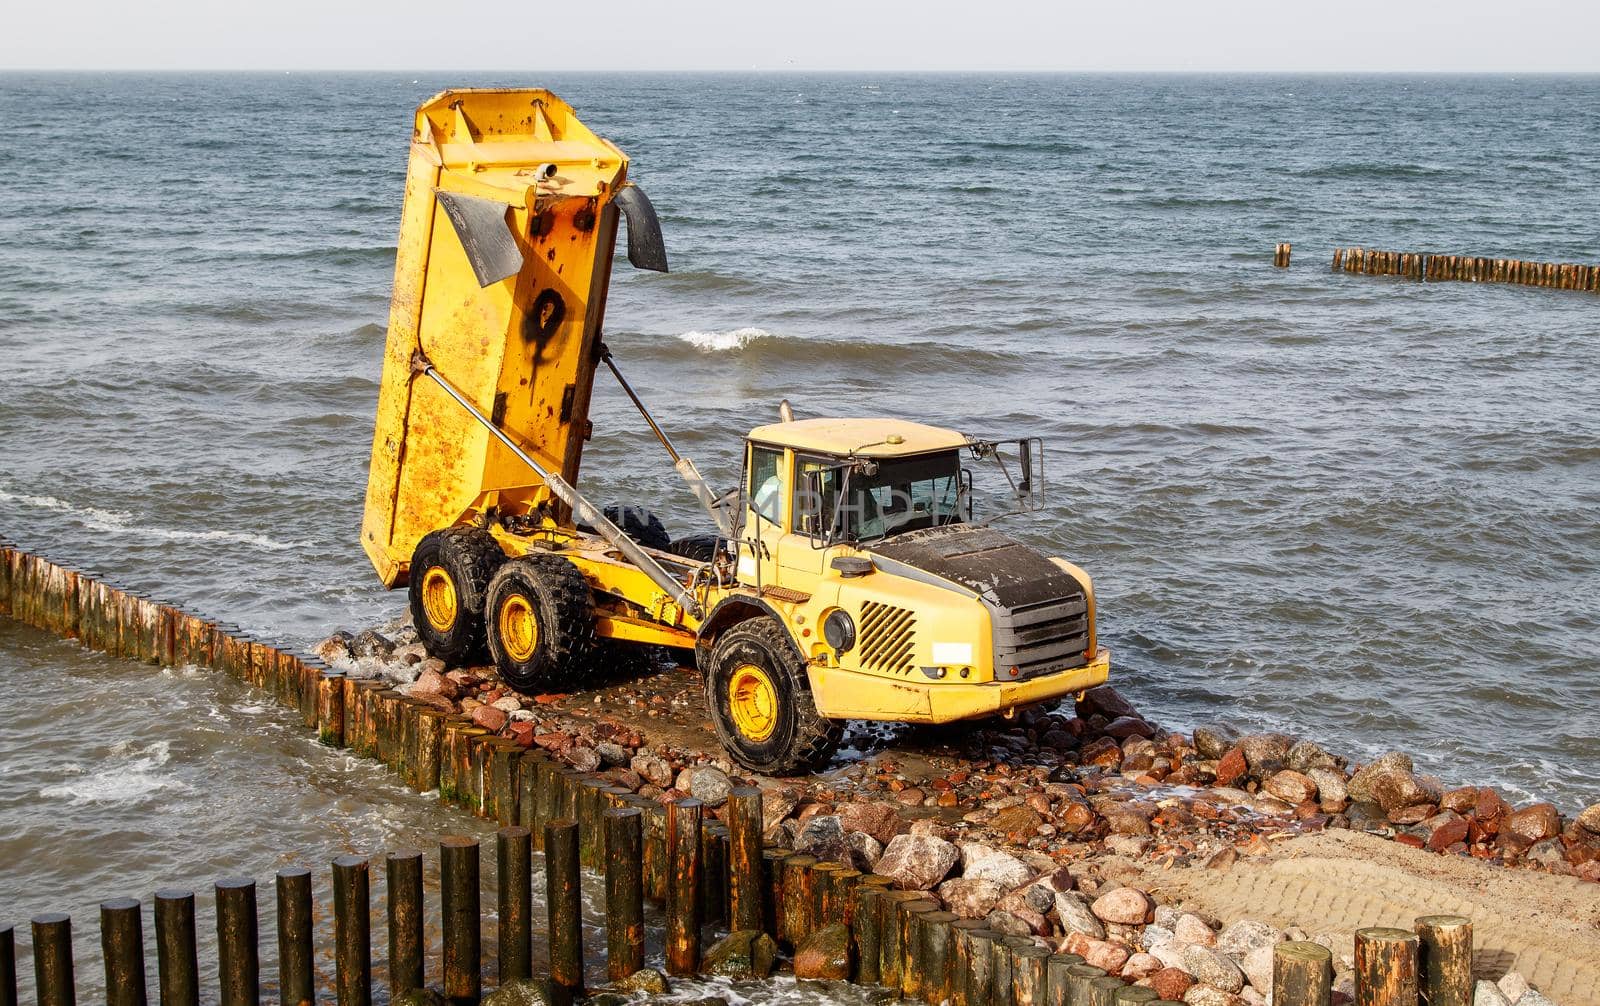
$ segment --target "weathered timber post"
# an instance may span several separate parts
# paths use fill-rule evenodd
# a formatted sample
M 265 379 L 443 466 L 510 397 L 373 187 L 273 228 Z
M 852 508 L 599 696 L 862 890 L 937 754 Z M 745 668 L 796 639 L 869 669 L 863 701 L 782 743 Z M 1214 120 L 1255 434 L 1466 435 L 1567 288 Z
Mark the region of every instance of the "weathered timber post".
M 1331 1001 L 1332 970 L 1331 951 L 1317 943 L 1296 941 L 1278 944 L 1274 949 L 1273 962 L 1273 995 L 1275 1006 L 1328 1006 Z
M 344 675 L 338 672 L 328 671 L 320 674 L 317 681 L 317 724 L 319 741 L 325 745 L 336 748 L 345 747 L 344 726 Z
M 120 898 L 100 903 L 100 924 L 108 1006 L 147 1006 L 146 981 L 140 902 L 136 899 Z
M 1014 986 L 1014 970 L 1012 949 L 1008 942 L 1012 937 L 997 933 L 995 938 L 990 944 L 990 1001 L 993 1006 L 1013 1006 L 1015 993 Z
M 532 922 L 531 833 L 521 825 L 500 828 L 496 835 L 498 942 L 498 978 L 500 985 L 532 978 Z
M 920 999 L 928 976 L 922 971 L 921 958 L 923 950 L 922 917 L 930 913 L 940 911 L 937 903 L 926 899 L 925 893 L 920 900 L 902 902 L 898 904 L 900 931 L 900 986 L 902 997 L 908 999 Z
M 332 862 L 335 919 L 336 989 L 338 1006 L 371 1006 L 370 945 L 370 883 L 368 859 L 357 855 L 341 855 Z
M 892 989 L 899 989 L 901 980 L 903 955 L 902 951 L 900 905 L 905 902 L 926 900 L 922 892 L 888 890 L 880 900 L 879 936 L 880 946 L 879 980 L 881 984 Z M 786 859 L 784 899 L 786 903 L 789 899 L 787 863 Z
M 1091 1006 L 1115 1006 L 1117 993 L 1125 986 L 1121 979 L 1109 975 L 1092 979 L 1090 983 L 1090 1000 Z
M 1341 271 L 1343 267 L 1344 249 L 1340 248 L 1336 248 L 1333 253 L 1331 270 L 1335 272 Z
M 1068 998 L 1069 1006 L 1090 1006 L 1095 993 L 1092 984 L 1095 980 L 1106 976 L 1106 972 L 1098 967 L 1084 963 L 1067 967 L 1069 993 Z
M 843 922 L 843 917 L 833 917 L 838 906 L 831 899 L 831 888 L 835 875 L 847 868 L 841 863 L 824 861 L 814 864 L 811 869 L 812 902 L 809 910 L 810 930 L 813 932 L 827 926 Z
M 188 890 L 162 889 L 154 893 L 154 913 L 160 1006 L 199 1006 L 199 987 L 194 894 Z
M 579 839 L 579 824 L 573 819 L 556 819 L 545 826 L 546 897 L 548 913 L 549 953 L 549 973 L 554 1006 L 569 1006 L 582 996 L 584 985 L 581 922 Z
M 542 830 L 543 822 L 540 818 L 540 765 L 545 760 L 539 751 L 523 751 L 517 770 L 518 786 L 518 824 L 529 829 L 531 845 L 535 851 L 542 848 Z
M 418 850 L 401 849 L 389 852 L 385 859 L 390 986 L 392 994 L 425 987 L 423 928 L 424 919 L 422 854 Z
M 719 926 L 726 922 L 728 898 L 728 857 L 729 835 L 727 829 L 718 822 L 703 820 L 701 837 L 702 861 L 702 925 Z
M 302 1003 L 315 1001 L 312 934 L 312 888 L 311 871 L 302 867 L 290 867 L 279 870 L 275 879 L 279 986 L 281 1006 L 298 1006 Z
M 852 942 L 855 950 L 852 978 L 858 984 L 878 984 L 880 972 L 879 961 L 881 951 L 880 932 L 880 914 L 883 889 L 873 886 L 859 885 L 853 892 L 854 901 L 851 929 Z
M 958 918 L 955 914 L 947 911 L 921 913 L 917 923 L 920 933 L 918 960 L 922 975 L 922 993 L 924 1001 L 931 1006 L 937 1006 L 951 998 L 951 945 L 953 934 L 952 925 Z
M 440 840 L 441 906 L 443 937 L 443 992 L 446 999 L 455 1003 L 476 1004 L 481 992 L 480 870 L 479 843 L 474 839 L 448 835 Z
M 70 917 L 61 913 L 45 913 L 33 917 L 31 924 L 33 941 L 36 1000 L 39 1006 L 75 1006 L 75 980 L 72 954 Z
M 959 924 L 954 927 L 955 933 L 954 961 L 952 975 L 953 1003 L 957 1006 L 989 1006 L 991 1001 L 992 945 L 998 936 L 985 928 L 980 920 L 971 920 L 980 922 L 978 927 L 969 927 Z
M 536 849 L 543 851 L 544 825 L 560 818 L 561 794 L 560 765 L 548 759 L 541 758 L 534 762 L 534 773 L 536 792 L 535 820 L 539 828 L 534 835 Z
M 15 937 L 13 927 L 9 925 L 0 926 L 0 1006 L 18 1006 L 18 998 L 15 953 Z M 5 612 L 5 599 L 3 578 L 6 572 L 5 566 L 6 556 L 0 551 L 0 614 Z M 4 547 L 4 541 L 0 538 L 0 548 Z
M 607 860 L 605 872 L 607 944 L 607 977 L 613 981 L 620 981 L 640 970 L 644 964 L 644 926 L 642 860 L 642 813 L 636 808 L 612 808 L 605 813 Z
M 1371 927 L 1358 930 L 1355 935 L 1355 994 L 1357 1006 L 1418 1006 L 1417 970 L 1417 949 L 1419 941 L 1415 933 L 1404 930 L 1381 927 Z
M 418 710 L 415 728 L 415 745 L 411 757 L 415 777 L 412 785 L 420 792 L 427 792 L 439 787 L 441 740 L 446 714 L 439 710 L 426 706 Z
M 764 917 L 762 895 L 762 841 L 763 803 L 760 790 L 753 787 L 740 787 L 732 790 L 727 804 L 729 893 L 729 926 L 732 931 L 762 930 Z
M 688 797 L 667 805 L 668 880 L 666 961 L 668 973 L 677 976 L 692 975 L 699 970 L 699 954 L 701 855 L 701 830 L 702 802 Z
M 252 879 L 235 877 L 219 879 L 215 885 L 220 997 L 221 1006 L 256 1006 L 259 1002 L 259 935 L 255 883 Z
M 518 775 L 523 748 L 512 738 L 497 738 L 488 751 L 489 759 L 488 785 L 492 793 L 493 817 L 502 827 L 515 825 L 519 814 L 518 804 L 520 789 Z
M 1472 963 L 1473 947 L 1473 933 L 1471 921 L 1465 917 L 1448 915 L 1433 915 L 1416 918 L 1415 926 L 1419 941 L 1419 992 L 1425 1006 L 1471 1006 L 1473 997 Z
M 1070 968 L 1083 962 L 1083 958 L 1076 954 L 1053 954 L 1047 961 L 1046 1002 L 1051 1006 L 1068 1006 L 1070 999 Z
M 1047 962 L 1051 955 L 1049 951 L 1036 945 L 1013 949 L 1013 1000 L 1017 1006 L 1047 1006 Z
M 1291 251 L 1292 247 L 1289 243 L 1280 243 L 1275 246 L 1274 266 L 1281 268 L 1288 268 L 1290 264 Z
M 799 853 L 788 855 L 782 862 L 782 902 L 779 914 L 777 939 L 797 949 L 812 930 L 811 914 L 814 904 L 814 886 L 812 869 L 818 862 L 816 857 L 808 854 Z
M 1154 989 L 1133 985 L 1125 984 L 1113 994 L 1115 1006 L 1142 1006 L 1157 999 L 1158 995 Z

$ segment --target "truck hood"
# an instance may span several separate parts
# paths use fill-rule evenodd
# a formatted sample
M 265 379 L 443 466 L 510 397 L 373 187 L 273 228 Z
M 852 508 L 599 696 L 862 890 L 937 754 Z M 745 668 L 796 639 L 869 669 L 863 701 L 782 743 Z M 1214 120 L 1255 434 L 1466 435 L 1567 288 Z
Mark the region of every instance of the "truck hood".
M 1013 610 L 1044 602 L 1084 596 L 1083 586 L 1038 551 L 994 529 L 956 524 L 903 534 L 868 546 L 869 553 L 970 589 L 994 608 Z

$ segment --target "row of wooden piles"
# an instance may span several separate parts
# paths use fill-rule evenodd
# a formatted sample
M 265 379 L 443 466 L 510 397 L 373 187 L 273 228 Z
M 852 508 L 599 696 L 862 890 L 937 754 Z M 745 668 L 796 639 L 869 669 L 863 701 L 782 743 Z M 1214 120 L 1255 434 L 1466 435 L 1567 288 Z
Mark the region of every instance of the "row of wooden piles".
M 1026 938 L 1003 935 L 944 911 L 924 893 L 894 890 L 889 879 L 762 844 L 763 814 L 759 790 L 737 788 L 717 817 L 692 798 L 663 805 L 586 774 L 373 681 L 352 678 L 175 605 L 129 592 L 0 540 L 0 613 L 119 656 L 153 664 L 209 666 L 267 690 L 300 715 L 324 743 L 383 761 L 414 787 L 499 822 L 498 980 L 511 981 L 530 974 L 531 854 L 544 852 L 551 982 L 558 998 L 575 999 L 583 990 L 578 884 L 581 867 L 604 870 L 606 882 L 607 975 L 618 980 L 643 967 L 645 900 L 665 908 L 665 968 L 677 976 L 699 972 L 703 939 L 720 931 L 767 935 L 794 950 L 828 927 L 843 927 L 852 981 L 895 988 L 906 1000 L 957 1006 L 1115 1006 L 1159 1002 L 1153 990 L 1124 982 L 1070 954 L 1053 954 Z M 1418 1006 L 1419 989 L 1433 1006 L 1469 1004 L 1471 929 L 1465 918 L 1420 919 L 1416 932 L 1372 928 L 1356 934 L 1358 1006 Z M 439 845 L 443 936 L 437 985 L 456 1003 L 477 1000 L 483 976 L 477 842 L 449 837 Z M 372 998 L 367 859 L 343 856 L 333 864 L 335 995 L 340 1006 L 365 1006 Z M 228 1006 L 259 1003 L 261 992 L 254 882 L 233 878 L 217 882 L 219 1001 Z M 387 855 L 390 991 L 423 987 L 421 862 L 415 851 Z M 199 1001 L 192 891 L 165 891 L 155 896 L 160 1001 L 165 1006 L 193 1006 Z M 288 1005 L 312 1000 L 310 874 L 299 869 L 280 872 L 278 884 L 279 1000 Z M 102 905 L 102 943 L 112 1006 L 143 1006 L 146 1000 L 140 902 L 124 899 Z M 1275 950 L 1275 1006 L 1326 1006 L 1331 1000 L 1331 954 L 1316 943 L 1284 943 Z M 74 1002 L 70 920 L 61 914 L 33 919 L 35 980 L 40 1006 Z M 17 1003 L 13 931 L 0 928 L 0 1006 Z
M 1573 291 L 1600 292 L 1600 266 L 1571 263 L 1544 263 L 1510 259 L 1382 250 L 1352 247 L 1334 249 L 1332 271 L 1364 275 L 1397 276 L 1419 281 L 1438 282 L 1450 281 L 1511 284 Z

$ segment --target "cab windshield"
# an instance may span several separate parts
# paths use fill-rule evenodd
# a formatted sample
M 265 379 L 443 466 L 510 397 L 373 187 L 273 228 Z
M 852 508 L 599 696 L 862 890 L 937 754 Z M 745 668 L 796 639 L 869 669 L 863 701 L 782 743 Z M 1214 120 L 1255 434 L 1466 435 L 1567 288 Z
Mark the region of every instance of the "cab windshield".
M 803 462 L 802 467 L 820 476 L 810 483 L 822 491 L 821 512 L 833 527 L 832 539 L 839 540 L 871 541 L 900 533 L 962 522 L 961 467 L 957 451 L 916 457 L 880 460 L 861 467 L 836 467 L 837 462 Z M 845 491 L 842 501 L 838 495 L 841 482 Z

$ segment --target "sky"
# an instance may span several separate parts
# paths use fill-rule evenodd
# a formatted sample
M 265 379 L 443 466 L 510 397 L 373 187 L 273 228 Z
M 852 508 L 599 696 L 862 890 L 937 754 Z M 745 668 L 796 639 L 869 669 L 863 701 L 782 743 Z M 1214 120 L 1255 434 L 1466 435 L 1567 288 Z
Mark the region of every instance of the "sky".
M 803 3 L 615 0 L 610 3 L 426 3 L 414 1 L 202 0 L 55 2 L 32 0 L 9 6 L 0 25 L 0 69 L 531 71 L 614 70 L 825 71 L 1231 71 L 1600 72 L 1600 2 L 1592 0 L 1457 0 L 1423 3 L 1400 0 L 1094 0 L 1088 3 L 1009 0 L 926 0 L 920 3 L 808 0 Z

